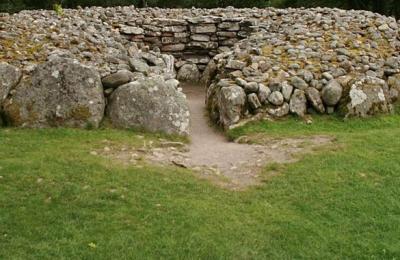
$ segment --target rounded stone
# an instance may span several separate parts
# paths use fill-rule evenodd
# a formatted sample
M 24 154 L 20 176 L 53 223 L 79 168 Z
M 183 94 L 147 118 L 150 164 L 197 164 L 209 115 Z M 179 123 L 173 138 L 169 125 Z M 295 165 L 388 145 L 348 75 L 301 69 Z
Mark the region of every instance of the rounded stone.
M 339 82 L 333 79 L 334 80 L 329 81 L 327 85 L 323 88 L 321 93 L 322 97 L 322 99 L 327 106 L 335 106 L 340 100 L 342 95 L 343 89 Z
M 109 75 L 103 78 L 102 79 L 103 87 L 106 88 L 116 88 L 129 82 L 134 78 L 135 78 L 135 75 L 131 72 L 127 70 L 121 70 L 117 72 Z
M 196 82 L 200 80 L 201 76 L 201 74 L 196 64 L 184 64 L 179 70 L 177 77 L 177 78 L 179 81 L 188 82 Z
M 272 104 L 278 106 L 282 105 L 284 102 L 284 98 L 281 92 L 277 91 L 272 92 L 269 96 L 268 99 L 268 101 Z

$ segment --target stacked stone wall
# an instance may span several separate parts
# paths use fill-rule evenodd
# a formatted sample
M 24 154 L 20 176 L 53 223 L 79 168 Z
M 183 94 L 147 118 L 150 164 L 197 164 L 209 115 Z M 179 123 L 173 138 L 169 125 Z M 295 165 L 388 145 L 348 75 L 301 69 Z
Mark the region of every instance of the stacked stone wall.
M 197 65 L 200 71 L 203 71 L 212 57 L 221 52 L 227 51 L 231 47 L 240 40 L 246 38 L 253 32 L 257 30 L 257 19 L 246 17 L 228 17 L 206 16 L 188 17 L 182 19 L 156 18 L 151 20 L 143 19 L 128 22 L 120 25 L 120 33 L 130 40 L 139 44 L 147 45 L 151 48 L 158 48 L 164 53 L 172 54 L 177 60 L 176 66 L 179 67 L 186 63 L 192 63 Z

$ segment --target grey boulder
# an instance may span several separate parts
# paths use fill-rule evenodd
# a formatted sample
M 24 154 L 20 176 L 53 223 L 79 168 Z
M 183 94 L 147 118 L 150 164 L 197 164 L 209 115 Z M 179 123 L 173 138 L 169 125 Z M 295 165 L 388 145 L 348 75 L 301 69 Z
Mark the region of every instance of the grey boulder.
M 289 104 L 286 102 L 284 102 L 282 106 L 275 108 L 269 108 L 267 111 L 268 113 L 274 117 L 280 118 L 281 117 L 285 116 L 289 113 L 290 109 Z
M 305 90 L 308 86 L 308 85 L 305 80 L 304 80 L 301 78 L 297 76 L 296 76 L 291 79 L 291 85 L 292 85 L 296 88 L 301 90 Z
M 211 60 L 206 67 L 201 77 L 201 83 L 202 83 L 207 86 L 210 85 L 211 81 L 215 76 L 217 72 L 217 66 L 214 60 Z
M 297 115 L 303 118 L 307 110 L 307 102 L 305 94 L 303 90 L 295 89 L 290 101 L 290 112 Z
M 285 82 L 282 83 L 282 94 L 285 100 L 285 101 L 289 101 L 291 97 L 293 90 L 293 86 L 289 84 L 289 83 L 285 81 Z
M 251 108 L 251 109 L 256 110 L 261 107 L 261 104 L 258 98 L 257 94 L 253 93 L 252 93 L 247 96 L 247 98 L 248 102 Z
M 172 85 L 166 83 L 163 77 L 159 76 L 154 76 L 146 79 L 140 79 L 122 86 L 115 90 L 111 96 L 109 102 L 107 109 L 107 114 L 113 126 L 121 128 L 139 128 L 154 132 L 162 131 L 168 134 L 189 135 L 189 119 L 190 117 L 189 110 L 185 95 L 179 91 Z
M 277 91 L 274 91 L 269 95 L 268 100 L 271 104 L 278 106 L 282 105 L 284 102 L 284 98 L 281 92 Z
M 130 59 L 129 60 L 129 64 L 133 71 L 144 73 L 148 73 L 150 69 L 150 67 L 147 63 L 147 62 L 139 58 L 132 58 Z
M 11 89 L 15 87 L 19 82 L 22 76 L 22 75 L 21 71 L 17 68 L 13 66 L 3 62 L 1 62 L 0 65 L 0 104 L 6 99 Z
M 366 76 L 368 77 L 362 77 L 354 80 L 350 87 L 348 95 L 343 99 L 339 107 L 339 111 L 345 118 L 354 117 L 359 117 L 364 118 L 373 115 L 380 114 L 384 114 L 388 113 L 392 111 L 392 106 L 390 101 L 389 90 L 388 86 L 385 81 L 379 78 Z
M 184 64 L 179 70 L 178 75 L 177 73 L 177 78 L 179 81 L 188 82 L 196 82 L 200 80 L 201 74 L 196 64 Z
M 271 90 L 263 84 L 261 83 L 259 83 L 258 96 L 258 98 L 262 105 L 263 104 L 267 104 L 268 102 L 268 98 L 271 93 Z
M 33 72 L 31 77 L 26 77 L 22 81 L 15 89 L 13 95 L 6 100 L 4 104 L 4 112 L 6 117 L 10 124 L 14 126 L 31 127 L 56 127 L 60 126 L 71 127 L 98 127 L 104 115 L 105 103 L 101 81 L 99 73 L 92 68 L 82 65 L 77 61 L 72 59 L 53 56 L 47 62 L 37 66 Z
M 228 87 L 222 87 L 219 92 L 218 101 L 220 119 L 219 120 L 224 127 L 226 129 L 235 124 L 239 122 L 246 103 L 246 95 L 243 89 L 237 85 L 233 85 Z
M 305 90 L 306 97 L 311 104 L 314 109 L 320 113 L 325 113 L 325 108 L 322 101 L 319 91 L 317 89 L 310 87 Z
M 334 79 L 328 82 L 328 83 L 323 89 L 321 93 L 323 102 L 328 106 L 335 106 L 340 100 L 342 96 L 343 89 L 340 83 Z

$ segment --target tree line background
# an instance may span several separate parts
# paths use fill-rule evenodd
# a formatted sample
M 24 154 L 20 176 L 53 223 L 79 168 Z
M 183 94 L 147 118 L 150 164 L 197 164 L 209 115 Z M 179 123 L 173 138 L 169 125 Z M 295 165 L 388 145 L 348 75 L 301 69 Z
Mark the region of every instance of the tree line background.
M 185 7 L 189 8 L 193 6 L 203 8 L 224 7 L 228 6 L 243 7 L 266 7 L 270 6 L 282 8 L 289 7 L 315 7 L 319 6 L 324 7 L 337 7 L 347 9 L 360 9 L 369 10 L 383 14 L 395 16 L 400 19 L 400 0 L 0 0 L 0 12 L 16 12 L 25 9 L 52 9 L 54 4 L 60 4 L 65 8 L 74 8 L 78 6 L 103 6 L 132 5 L 139 7 L 147 6 L 168 7 Z

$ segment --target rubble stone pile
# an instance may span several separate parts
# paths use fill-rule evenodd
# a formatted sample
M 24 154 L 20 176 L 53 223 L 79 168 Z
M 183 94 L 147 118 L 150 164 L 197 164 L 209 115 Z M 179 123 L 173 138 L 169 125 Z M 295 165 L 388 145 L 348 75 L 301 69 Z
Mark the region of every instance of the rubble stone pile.
M 319 9 L 298 9 L 276 10 L 276 14 L 261 22 L 258 33 L 253 33 L 250 37 L 237 43 L 231 51 L 216 55 L 206 69 L 204 80 L 208 82 L 207 95 L 207 106 L 212 119 L 227 128 L 234 126 L 244 119 L 269 118 L 280 118 L 290 114 L 305 117 L 310 114 L 331 114 L 336 112 L 347 118 L 354 117 L 364 117 L 380 113 L 388 113 L 393 111 L 393 105 L 399 97 L 400 85 L 400 24 L 393 18 L 365 11 L 350 11 L 317 8 Z
M 107 8 L 96 7 L 64 10 L 62 16 L 53 11 L 40 10 L 0 15 L 0 122 L 16 126 L 43 127 L 54 126 L 97 127 L 106 115 L 116 127 L 135 127 L 166 131 L 170 133 L 188 134 L 189 118 L 187 105 L 179 87 L 179 81 L 202 82 L 207 86 L 206 104 L 212 120 L 227 129 L 244 121 L 265 118 L 280 118 L 290 114 L 306 118 L 312 114 L 327 114 L 338 113 L 347 118 L 360 117 L 391 112 L 400 92 L 400 23 L 393 18 L 365 11 L 348 11 L 324 8 L 306 9 L 236 9 L 231 7 L 214 9 L 181 9 L 137 8 L 130 6 Z M 156 117 L 163 119 L 150 126 Z

